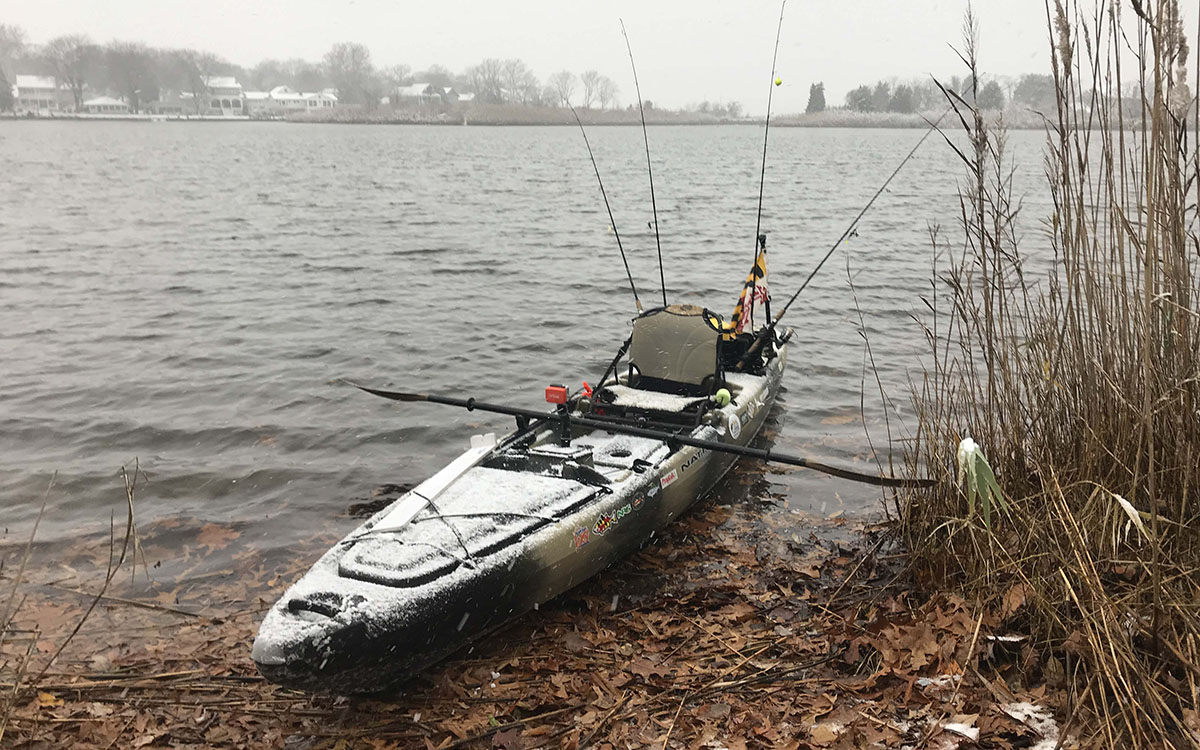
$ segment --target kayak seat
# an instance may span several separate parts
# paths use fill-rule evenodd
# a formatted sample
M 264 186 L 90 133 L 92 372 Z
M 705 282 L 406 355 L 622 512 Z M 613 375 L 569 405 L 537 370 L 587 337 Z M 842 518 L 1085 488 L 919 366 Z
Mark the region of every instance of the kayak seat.
M 692 397 L 709 396 L 724 384 L 720 355 L 722 322 L 719 315 L 697 305 L 677 304 L 645 311 L 634 320 L 628 360 L 630 365 L 626 385 L 637 389 Z
M 697 305 L 677 304 L 646 311 L 634 319 L 628 350 L 628 372 L 616 379 L 606 380 L 594 395 L 593 408 L 598 414 L 682 425 L 698 424 L 711 405 L 710 396 L 724 386 L 725 378 L 721 360 L 723 321 L 718 314 Z

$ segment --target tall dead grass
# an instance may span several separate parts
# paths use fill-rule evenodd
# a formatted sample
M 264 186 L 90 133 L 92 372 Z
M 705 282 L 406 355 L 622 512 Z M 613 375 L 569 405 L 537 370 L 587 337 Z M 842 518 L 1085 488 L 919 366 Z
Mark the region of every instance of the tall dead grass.
M 1020 204 L 1013 194 L 1002 123 L 987 122 L 970 96 L 947 93 L 959 114 L 968 145 L 958 149 L 968 172 L 961 195 L 962 244 L 948 264 L 935 270 L 924 323 L 931 356 L 924 378 L 913 387 L 920 425 L 906 453 L 910 466 L 944 467 L 937 488 L 905 498 L 901 524 L 917 573 L 932 584 L 959 587 L 979 601 L 993 600 L 1004 626 L 1033 634 L 1022 677 L 1060 685 L 1068 691 L 1071 732 L 1090 744 L 1112 747 L 1200 747 L 1200 415 L 1200 239 L 1197 234 L 1200 164 L 1196 103 L 1187 86 L 1188 45 L 1176 0 L 1102 2 L 1085 14 L 1077 4 L 1048 0 L 1046 13 L 1058 108 L 1046 117 L 1045 171 L 1054 208 L 1044 227 L 1053 255 L 1026 250 L 1013 225 Z M 985 450 L 1004 496 L 988 518 L 974 511 L 952 470 L 960 441 L 969 436 Z M 975 24 L 969 17 L 963 60 L 976 76 Z

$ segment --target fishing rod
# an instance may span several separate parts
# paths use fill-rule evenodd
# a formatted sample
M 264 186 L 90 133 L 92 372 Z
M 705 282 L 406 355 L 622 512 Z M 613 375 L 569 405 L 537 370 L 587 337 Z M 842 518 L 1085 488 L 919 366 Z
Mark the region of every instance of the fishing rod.
M 644 109 L 630 41 L 622 20 L 620 20 L 621 30 L 626 42 L 635 84 L 644 139 L 651 196 L 655 236 L 658 255 L 658 261 L 662 293 L 663 305 L 667 305 L 662 255 L 653 179 Z
M 773 333 L 775 328 L 791 306 L 844 240 L 855 232 L 859 222 L 899 173 L 913 157 L 919 148 L 934 131 L 950 111 L 949 107 L 932 123 L 921 138 L 907 154 L 859 212 L 806 278 L 797 290 L 771 322 L 757 334 L 756 339 L 739 361 L 735 367 L 737 371 L 743 370 L 746 364 L 761 348 L 766 338 Z
M 635 304 L 639 313 L 643 312 L 643 307 L 638 294 L 615 222 L 614 216 L 610 206 L 597 164 L 583 125 L 574 107 L 569 105 L 572 113 L 580 129 L 597 178 L 613 232 L 616 239 L 627 275 L 635 300 Z
M 827 464 L 807 458 L 779 453 L 772 450 L 746 447 L 696 438 L 680 433 L 612 422 L 605 420 L 572 415 L 564 410 L 549 413 L 531 409 L 477 401 L 476 399 L 376 389 L 349 381 L 343 381 L 365 392 L 391 400 L 405 402 L 428 402 L 512 416 L 522 420 L 558 422 L 566 426 L 577 426 L 603 430 L 614 433 L 661 440 L 674 449 L 681 445 L 806 468 L 848 480 L 886 487 L 925 488 L 934 486 L 934 480 L 873 475 Z
M 755 232 L 755 250 L 752 264 L 757 263 L 759 239 L 761 235 L 761 220 L 764 192 L 770 117 L 772 108 L 773 90 L 782 82 L 777 80 L 776 71 L 777 58 L 786 0 L 782 0 L 772 62 L 771 75 L 764 133 L 764 138 L 761 169 Z

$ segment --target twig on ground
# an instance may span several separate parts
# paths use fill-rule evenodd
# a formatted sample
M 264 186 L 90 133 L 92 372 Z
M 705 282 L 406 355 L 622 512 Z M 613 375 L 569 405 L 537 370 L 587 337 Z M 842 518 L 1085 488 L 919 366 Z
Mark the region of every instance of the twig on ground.
M 129 599 L 101 593 L 98 597 L 103 600 L 150 610 L 162 611 L 189 617 L 202 617 L 205 615 L 151 602 Z M 49 583 L 42 585 L 56 590 L 84 597 L 95 597 L 95 594 Z

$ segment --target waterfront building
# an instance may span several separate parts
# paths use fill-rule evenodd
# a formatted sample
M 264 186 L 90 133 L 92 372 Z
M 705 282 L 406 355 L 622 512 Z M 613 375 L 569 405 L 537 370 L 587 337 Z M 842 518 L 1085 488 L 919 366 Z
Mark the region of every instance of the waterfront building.
M 204 106 L 200 109 L 205 116 L 245 116 L 244 95 L 241 84 L 233 76 L 208 76 L 203 79 L 206 90 Z
M 14 108 L 17 114 L 33 113 L 40 114 L 49 114 L 70 111 L 73 101 L 70 92 L 59 86 L 55 78 L 51 76 L 43 76 L 16 74 L 14 89 L 15 99 Z
M 244 93 L 247 114 L 256 117 L 285 117 L 289 115 L 336 107 L 338 101 L 337 96 L 330 90 L 306 93 L 296 91 L 286 86 L 278 86 L 267 92 L 258 92 L 248 91 Z
M 397 103 L 414 102 L 422 104 L 432 104 L 442 101 L 442 90 L 430 83 L 414 83 L 407 86 L 403 86 L 396 89 L 395 94 Z
M 83 102 L 83 111 L 88 114 L 129 114 L 130 110 L 127 104 L 121 100 L 106 96 L 100 96 Z
M 165 90 L 161 90 L 157 101 L 147 103 L 143 109 L 148 113 L 173 117 L 192 116 L 199 114 L 195 98 L 190 93 Z

